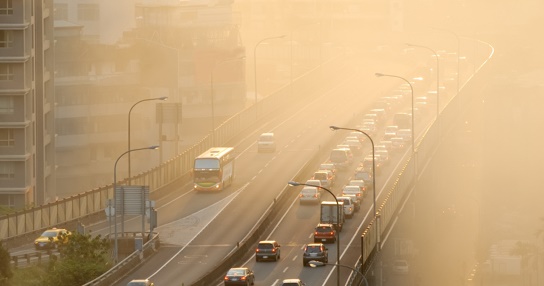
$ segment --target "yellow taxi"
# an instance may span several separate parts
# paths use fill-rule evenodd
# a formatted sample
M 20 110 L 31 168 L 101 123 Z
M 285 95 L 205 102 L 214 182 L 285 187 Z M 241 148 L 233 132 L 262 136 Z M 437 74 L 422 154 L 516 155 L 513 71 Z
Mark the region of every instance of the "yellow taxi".
M 64 243 L 67 241 L 68 237 L 71 233 L 67 229 L 53 228 L 47 230 L 40 235 L 41 236 L 35 239 L 34 243 L 36 250 L 45 249 L 53 249 L 57 247 L 59 243 Z

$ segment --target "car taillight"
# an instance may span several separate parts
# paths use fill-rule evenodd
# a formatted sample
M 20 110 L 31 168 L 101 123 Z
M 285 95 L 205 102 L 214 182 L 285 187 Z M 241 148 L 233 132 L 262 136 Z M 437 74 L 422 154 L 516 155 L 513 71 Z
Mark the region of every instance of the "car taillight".
M 357 198 L 358 197 L 362 195 L 359 193 L 356 194 Z
M 334 232 L 330 232 L 329 235 L 333 236 L 334 234 Z
M 315 195 L 312 197 L 317 198 L 317 194 L 313 194 Z
M 318 231 L 314 232 L 314 236 L 320 234 L 317 232 Z
M 272 252 L 276 252 L 276 249 L 272 249 Z
M 257 247 L 256 252 L 260 252 L 260 251 Z
M 240 280 L 246 280 L 246 277 L 244 276 L 240 278 L 242 279 Z
M 224 278 L 225 281 L 228 281 L 229 279 L 228 275 L 227 277 L 226 275 Z

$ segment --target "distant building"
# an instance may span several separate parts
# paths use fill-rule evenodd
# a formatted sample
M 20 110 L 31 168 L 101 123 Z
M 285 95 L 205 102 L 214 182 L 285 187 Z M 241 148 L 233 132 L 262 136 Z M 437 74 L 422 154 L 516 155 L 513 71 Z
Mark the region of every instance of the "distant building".
M 55 133 L 54 62 L 53 0 L 36 1 L 30 0 L 2 0 L 0 4 L 0 205 L 12 208 L 20 208 L 33 204 L 38 205 L 54 200 L 56 195 L 55 182 L 56 167 L 55 160 Z
M 55 20 L 60 20 L 78 24 L 82 26 L 81 33 L 81 39 L 88 43 L 95 44 L 112 45 L 119 41 L 122 37 L 124 32 L 135 27 L 135 19 L 134 14 L 135 4 L 135 0 L 54 0 L 54 6 L 55 10 L 54 14 Z
M 73 195 L 112 183 L 114 163 L 119 156 L 128 149 L 128 130 L 129 110 L 140 100 L 168 96 L 168 101 L 151 101 L 136 105 L 131 114 L 131 149 L 160 144 L 160 149 L 156 151 L 131 153 L 131 176 L 152 168 L 181 152 L 184 144 L 189 145 L 200 139 L 211 131 L 211 76 L 214 71 L 214 104 L 217 123 L 242 109 L 245 103 L 245 68 L 244 52 L 237 26 L 233 22 L 229 1 L 213 1 L 205 5 L 198 1 L 134 1 L 82 1 L 56 1 L 56 16 L 55 27 L 56 53 L 63 56 L 56 59 L 55 63 L 57 116 L 57 184 L 59 196 Z M 103 36 L 89 37 L 88 21 L 80 21 L 72 16 L 75 6 L 92 3 L 102 18 L 107 11 L 105 2 L 123 3 L 121 15 L 133 10 L 131 15 L 138 25 L 111 43 L 101 44 Z M 118 180 L 128 177 L 126 155 L 116 168 Z M 125 31 L 127 26 L 123 15 L 119 21 L 112 21 L 110 27 L 111 31 Z

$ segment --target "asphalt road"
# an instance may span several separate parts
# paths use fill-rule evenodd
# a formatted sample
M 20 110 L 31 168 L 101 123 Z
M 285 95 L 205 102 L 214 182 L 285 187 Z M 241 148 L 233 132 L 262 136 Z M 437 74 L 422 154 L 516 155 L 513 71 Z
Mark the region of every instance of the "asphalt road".
M 277 115 L 274 120 L 264 124 L 260 129 L 248 135 L 235 148 L 239 152 L 236 163 L 237 175 L 235 183 L 223 192 L 211 194 L 192 192 L 189 187 L 178 190 L 180 199 L 169 202 L 168 206 L 159 210 L 159 218 L 165 214 L 182 218 L 158 229 L 161 234 L 161 242 L 165 243 L 158 254 L 117 285 L 123 285 L 132 278 L 150 277 L 158 285 L 189 285 L 232 251 L 236 246 L 252 229 L 264 212 L 306 161 L 320 151 L 320 146 L 334 134 L 327 127 L 333 124 L 340 126 L 362 112 L 372 102 L 370 97 L 376 97 L 380 94 L 379 90 L 390 85 L 378 82 L 372 73 L 383 66 L 383 62 L 371 60 L 364 62 L 366 72 L 346 79 L 345 83 L 319 96 L 302 108 L 288 109 Z M 264 263 L 255 266 L 258 284 L 273 285 L 279 277 L 290 275 L 312 276 L 310 285 L 326 279 L 325 271 L 316 270 L 323 274 L 315 277 L 309 269 L 303 269 L 309 275 L 300 274 L 303 266 L 296 258 L 300 253 L 300 247 L 306 243 L 318 220 L 318 208 L 294 204 L 285 217 L 283 222 L 273 235 L 283 244 L 281 263 Z M 277 135 L 278 152 L 270 154 L 260 154 L 256 152 L 255 142 L 259 133 L 271 131 Z M 346 240 L 360 230 L 354 222 L 341 233 L 346 235 Z M 362 220 L 363 215 L 371 203 L 367 200 L 358 217 L 352 221 Z M 335 259 L 335 246 L 330 246 L 331 259 Z M 364 85 L 365 101 L 361 103 L 360 96 Z M 351 106 L 359 106 L 360 110 L 352 110 Z M 339 182 L 347 180 L 348 173 Z M 278 266 L 287 262 L 287 266 Z M 197 235 L 192 240 L 191 234 Z

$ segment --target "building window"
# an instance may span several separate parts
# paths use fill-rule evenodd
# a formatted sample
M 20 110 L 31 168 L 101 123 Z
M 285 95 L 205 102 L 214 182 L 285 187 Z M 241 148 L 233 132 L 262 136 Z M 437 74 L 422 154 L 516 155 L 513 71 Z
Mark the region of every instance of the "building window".
M 0 30 L 0 48 L 7 48 L 12 47 L 13 43 L 13 31 L 9 30 Z
M 13 13 L 13 9 L 12 0 L 0 0 L 0 15 L 12 15 Z
M 11 179 L 15 178 L 15 170 L 14 163 L 12 162 L 4 161 L 0 161 L 0 180 L 5 179 Z
M 9 146 L 13 146 L 15 145 L 14 130 L 15 129 L 5 128 L 0 128 L 0 147 Z
M 99 9 L 97 4 L 79 4 L 78 7 L 78 20 L 83 21 L 95 21 L 99 19 Z
M 15 199 L 16 195 L 6 194 L 4 195 L 0 195 L 0 206 L 4 206 L 10 208 L 14 208 L 15 206 Z
M 11 114 L 15 112 L 15 101 L 13 96 L 0 96 L 0 114 Z
M 68 20 L 68 4 L 64 3 L 56 3 L 58 4 L 54 4 L 54 19 L 57 20 Z
M 14 77 L 12 65 L 10 64 L 4 63 L 0 63 L 0 80 L 13 80 L 13 75 Z

